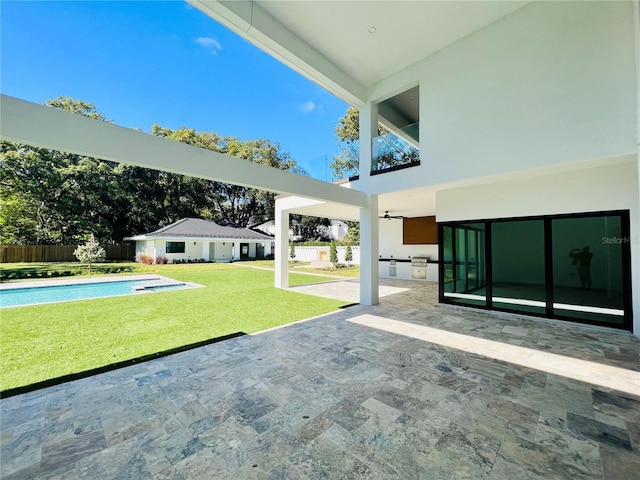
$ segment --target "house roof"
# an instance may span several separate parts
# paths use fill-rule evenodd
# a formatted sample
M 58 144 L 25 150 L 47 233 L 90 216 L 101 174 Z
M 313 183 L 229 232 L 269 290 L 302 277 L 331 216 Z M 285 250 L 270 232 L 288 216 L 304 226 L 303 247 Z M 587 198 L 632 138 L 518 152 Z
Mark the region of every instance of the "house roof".
M 155 231 L 141 235 L 128 238 L 131 240 L 141 240 L 159 238 L 181 238 L 220 239 L 247 240 L 267 240 L 272 241 L 274 237 L 246 228 L 238 227 L 231 224 L 227 224 L 195 218 L 185 218 Z

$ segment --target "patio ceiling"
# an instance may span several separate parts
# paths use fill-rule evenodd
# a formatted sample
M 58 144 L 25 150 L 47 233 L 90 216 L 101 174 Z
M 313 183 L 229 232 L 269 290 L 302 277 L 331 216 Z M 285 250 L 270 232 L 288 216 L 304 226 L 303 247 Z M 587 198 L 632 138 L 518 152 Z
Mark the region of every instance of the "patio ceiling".
M 529 1 L 345 1 L 337 2 L 315 1 L 244 1 L 188 0 L 188 2 L 265 51 L 351 104 L 358 104 L 365 99 L 367 89 L 393 74 L 402 70 L 431 54 L 517 10 Z

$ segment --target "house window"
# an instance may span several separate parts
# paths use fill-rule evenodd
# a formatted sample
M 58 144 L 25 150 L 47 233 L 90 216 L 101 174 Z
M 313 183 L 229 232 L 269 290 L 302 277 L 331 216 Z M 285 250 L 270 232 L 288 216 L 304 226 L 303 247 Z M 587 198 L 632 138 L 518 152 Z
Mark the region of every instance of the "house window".
M 166 253 L 185 253 L 185 242 L 167 242 L 166 245 Z

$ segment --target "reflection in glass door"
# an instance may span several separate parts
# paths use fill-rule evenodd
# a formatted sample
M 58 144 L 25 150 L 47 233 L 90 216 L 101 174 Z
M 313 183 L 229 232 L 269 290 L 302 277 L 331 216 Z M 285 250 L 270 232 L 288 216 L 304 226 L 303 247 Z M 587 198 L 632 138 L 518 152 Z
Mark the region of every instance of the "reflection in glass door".
M 628 240 L 619 215 L 611 216 L 593 216 L 582 218 L 561 218 L 552 220 L 553 264 L 553 311 L 555 315 L 585 319 L 613 325 L 622 325 L 624 321 L 624 299 L 623 286 L 625 275 L 624 247 Z

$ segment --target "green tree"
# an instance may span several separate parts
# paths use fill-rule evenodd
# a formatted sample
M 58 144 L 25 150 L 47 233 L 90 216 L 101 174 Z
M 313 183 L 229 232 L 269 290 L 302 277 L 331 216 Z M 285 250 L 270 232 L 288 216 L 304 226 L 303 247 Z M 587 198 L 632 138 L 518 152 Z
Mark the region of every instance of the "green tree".
M 292 229 L 295 235 L 299 237 L 301 241 L 317 241 L 328 240 L 329 238 L 326 232 L 331 223 L 330 219 L 312 216 L 292 214 L 291 217 Z
M 120 241 L 127 232 L 127 215 L 131 195 L 123 196 L 116 168 L 116 163 L 61 152 L 8 142 L 2 142 L 0 149 L 0 199 L 3 205 L 0 215 L 0 234 L 4 240 L 14 243 L 34 243 L 38 244 L 75 243 L 90 234 L 95 234 L 100 241 Z M 93 104 L 63 96 L 45 102 L 46 105 L 106 122 L 111 121 L 98 112 Z
M 345 261 L 347 262 L 347 266 L 350 267 L 350 263 L 353 259 L 353 254 L 352 249 L 350 244 L 347 244 L 345 252 Z
M 347 221 L 348 229 L 347 233 L 343 241 L 349 244 L 356 245 L 360 245 L 360 223 L 357 221 Z
M 88 264 L 88 273 L 91 274 L 92 263 L 100 262 L 106 260 L 106 253 L 92 235 L 91 238 L 83 245 L 78 246 L 73 253 L 80 262 Z
M 45 105 L 63 110 L 108 123 L 112 123 L 112 121 L 98 111 L 94 104 L 64 96 L 59 96 L 55 99 L 45 101 Z
M 295 247 L 295 245 L 293 241 L 290 244 L 289 256 L 291 260 L 294 260 L 296 256 Z
M 359 110 L 354 107 L 349 107 L 344 116 L 339 119 L 337 124 L 334 128 L 338 142 L 342 149 L 334 158 L 330 166 L 333 170 L 335 179 L 342 179 L 359 174 L 359 151 L 358 147 L 359 135 Z M 378 125 L 378 135 L 383 135 L 388 132 L 382 125 Z
M 333 240 L 330 245 L 330 260 L 333 264 L 334 268 L 337 267 L 338 261 L 337 248 L 336 244 Z
M 198 193 L 207 205 L 206 213 L 212 219 L 223 220 L 242 227 L 261 223 L 274 216 L 274 194 L 266 191 L 224 183 L 203 180 L 193 179 L 195 185 L 202 190 Z M 200 132 L 183 127 L 175 131 L 155 124 L 152 128 L 152 134 L 211 150 L 282 170 L 299 171 L 294 160 L 290 158 L 289 154 L 281 151 L 280 145 L 264 139 L 242 141 L 235 137 L 229 136 L 223 137 L 213 132 Z
M 0 145 L 0 238 L 4 242 L 18 244 L 54 244 L 77 243 L 91 234 L 101 243 L 120 242 L 126 236 L 152 231 L 185 217 L 198 217 L 224 221 L 241 226 L 256 224 L 274 216 L 274 194 L 264 191 L 75 155 L 3 141 Z M 175 130 L 153 125 L 152 134 L 281 169 L 305 173 L 277 144 L 265 139 L 242 141 L 234 137 L 225 137 L 213 132 L 200 132 L 185 127 Z M 50 106 L 105 122 L 110 122 L 93 104 L 63 96 L 45 102 Z

